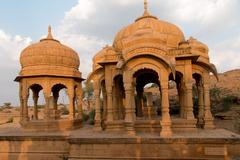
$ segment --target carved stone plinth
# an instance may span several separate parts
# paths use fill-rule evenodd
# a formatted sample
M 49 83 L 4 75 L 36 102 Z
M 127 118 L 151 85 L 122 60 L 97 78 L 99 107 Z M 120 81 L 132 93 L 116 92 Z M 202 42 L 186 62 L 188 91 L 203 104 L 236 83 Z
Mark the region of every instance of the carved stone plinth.
M 171 137 L 172 135 L 171 122 L 160 122 L 160 123 L 162 127 L 161 131 L 160 132 L 160 136 L 163 137 Z
M 134 126 L 135 125 L 131 122 L 125 122 L 125 127 L 128 135 L 132 135 L 132 136 L 136 134 Z

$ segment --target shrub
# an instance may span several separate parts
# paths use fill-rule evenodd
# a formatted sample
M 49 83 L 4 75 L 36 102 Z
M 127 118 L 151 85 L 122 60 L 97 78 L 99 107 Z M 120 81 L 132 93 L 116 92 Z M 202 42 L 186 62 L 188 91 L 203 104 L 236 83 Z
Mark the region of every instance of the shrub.
M 89 119 L 89 115 L 87 115 L 87 114 L 83 112 L 82 115 L 82 121 L 85 122 Z
M 95 118 L 95 109 L 93 109 L 89 114 L 89 122 L 91 125 L 95 125 L 94 124 L 95 120 L 94 122 Z
M 7 102 L 5 103 L 4 104 L 4 108 L 6 108 L 10 109 L 11 107 L 11 103 Z
M 234 104 L 234 100 L 237 98 L 233 96 L 225 96 L 227 97 L 223 97 L 221 100 L 221 106 L 222 106 L 224 111 L 228 111 L 229 110 L 231 105 Z
M 211 106 L 216 107 L 219 103 L 220 105 L 221 99 L 221 94 L 222 92 L 220 88 L 215 87 L 211 89 L 210 90 L 210 96 Z
M 64 115 L 68 115 L 69 113 L 68 109 L 66 108 L 68 107 L 62 107 L 60 110 L 63 116 Z
M 13 117 L 9 117 L 7 122 L 5 123 L 13 123 L 13 119 L 14 121 Z
M 210 90 L 210 94 L 211 106 L 213 113 L 221 112 L 225 112 L 229 110 L 232 104 L 238 104 L 238 97 L 231 95 L 229 91 L 228 90 L 215 87 Z

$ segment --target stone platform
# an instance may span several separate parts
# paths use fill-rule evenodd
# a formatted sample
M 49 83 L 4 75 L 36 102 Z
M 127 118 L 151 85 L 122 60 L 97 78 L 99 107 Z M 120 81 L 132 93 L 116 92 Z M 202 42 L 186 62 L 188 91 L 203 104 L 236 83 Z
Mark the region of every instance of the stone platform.
M 82 120 L 77 118 L 75 119 L 70 119 L 64 118 L 66 119 L 50 120 L 33 120 L 25 122 L 20 122 L 23 129 L 30 131 L 59 131 L 75 129 L 83 127 L 82 126 Z
M 199 130 L 195 132 L 183 133 L 180 132 L 176 133 L 170 138 L 161 138 L 158 134 L 152 133 L 139 133 L 135 136 L 128 136 L 127 134 L 118 132 L 94 132 L 92 126 L 86 126 L 80 129 L 72 131 L 56 132 L 26 132 L 18 126 L 0 126 L 0 160 L 16 160 L 14 159 L 28 160 L 32 159 L 37 160 L 61 160 L 67 157 L 71 160 L 80 159 L 153 159 L 151 160 L 160 159 L 210 159 L 214 160 L 225 159 L 240 159 L 240 135 L 231 132 L 223 129 L 207 130 L 209 131 Z

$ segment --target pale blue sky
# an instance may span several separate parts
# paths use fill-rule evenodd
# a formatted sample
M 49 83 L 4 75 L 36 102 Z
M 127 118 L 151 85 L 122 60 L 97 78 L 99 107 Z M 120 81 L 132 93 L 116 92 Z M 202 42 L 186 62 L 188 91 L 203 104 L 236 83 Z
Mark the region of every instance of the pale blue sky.
M 2 0 L 0 3 L 0 29 L 4 30 L 6 33 L 10 33 L 13 35 L 31 36 L 32 39 L 36 41 L 41 36 L 45 33 L 47 24 L 50 24 L 54 27 L 56 27 L 64 17 L 65 12 L 70 10 L 73 6 L 77 4 L 78 0 Z

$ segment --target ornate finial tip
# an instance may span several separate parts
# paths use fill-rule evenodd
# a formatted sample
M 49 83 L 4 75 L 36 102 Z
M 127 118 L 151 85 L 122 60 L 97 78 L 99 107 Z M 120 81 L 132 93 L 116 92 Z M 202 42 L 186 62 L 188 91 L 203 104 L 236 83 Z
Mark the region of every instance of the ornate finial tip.
M 148 8 L 148 4 L 147 0 L 144 0 L 144 9 L 146 12 Z
M 48 28 L 48 33 L 51 33 L 51 25 L 49 25 Z
M 148 4 L 147 0 L 144 0 L 144 16 L 145 16 L 149 15 L 148 10 Z
M 53 39 L 51 31 L 51 25 L 49 25 L 48 28 L 48 34 L 47 39 Z

